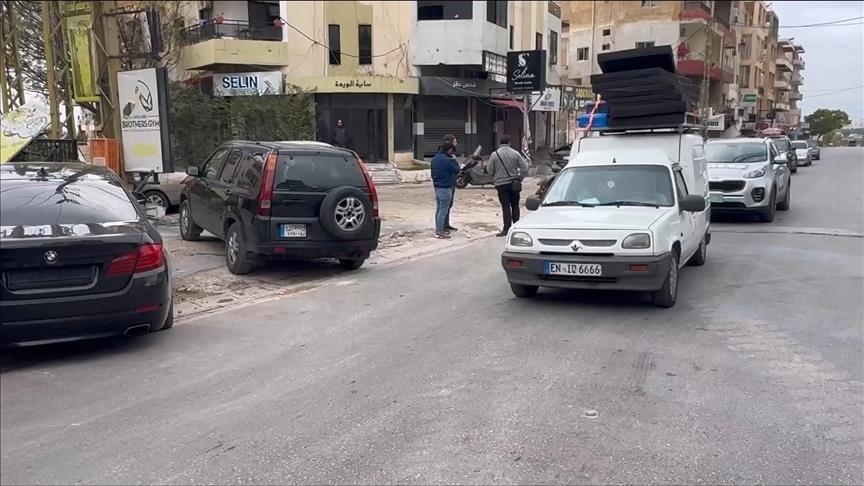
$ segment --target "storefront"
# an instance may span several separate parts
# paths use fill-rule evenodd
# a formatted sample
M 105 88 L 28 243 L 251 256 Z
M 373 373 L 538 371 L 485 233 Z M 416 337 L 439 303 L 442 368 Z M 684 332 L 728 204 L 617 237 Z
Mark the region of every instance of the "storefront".
M 348 139 L 348 148 L 355 150 L 366 162 L 396 161 L 413 158 L 413 148 L 411 128 L 413 122 L 412 107 L 418 88 L 417 78 L 397 78 L 362 76 L 355 77 L 341 76 L 290 79 L 289 84 L 316 92 L 316 140 L 331 143 L 338 119 L 342 120 Z

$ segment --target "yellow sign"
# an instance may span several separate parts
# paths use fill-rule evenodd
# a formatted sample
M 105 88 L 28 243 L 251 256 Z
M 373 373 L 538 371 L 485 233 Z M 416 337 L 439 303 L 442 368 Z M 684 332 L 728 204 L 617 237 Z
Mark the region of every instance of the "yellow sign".
M 370 76 L 329 76 L 325 77 L 313 77 L 289 79 L 288 84 L 319 93 L 394 93 L 417 94 L 419 90 L 419 83 L 417 78 L 413 77 L 402 78 L 398 77 Z
M 75 101 L 84 102 L 95 102 L 100 100 L 99 93 L 96 82 L 95 56 L 93 50 L 92 40 L 93 20 L 89 2 L 79 1 L 75 2 L 64 2 L 63 10 L 66 17 L 66 31 L 72 59 L 73 97 Z
M 30 102 L 4 114 L 0 120 L 0 163 L 8 162 L 37 136 L 47 128 L 50 122 L 48 109 L 40 103 Z

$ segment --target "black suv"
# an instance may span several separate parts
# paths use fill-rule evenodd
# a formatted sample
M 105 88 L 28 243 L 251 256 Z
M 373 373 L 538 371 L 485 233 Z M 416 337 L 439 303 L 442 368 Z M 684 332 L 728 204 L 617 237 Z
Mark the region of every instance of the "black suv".
M 235 274 L 247 274 L 258 260 L 275 257 L 338 258 L 342 267 L 358 270 L 378 244 L 380 225 L 377 192 L 369 174 L 355 152 L 317 142 L 262 142 L 232 141 L 222 145 L 200 166 L 188 168 L 180 206 L 180 229 L 183 240 L 197 240 L 204 229 L 226 242 L 226 261 L 228 269 Z
M 771 136 L 770 138 L 775 144 L 781 155 L 784 155 L 786 161 L 792 173 L 797 173 L 799 164 L 795 149 L 792 145 L 790 137 L 785 136 Z

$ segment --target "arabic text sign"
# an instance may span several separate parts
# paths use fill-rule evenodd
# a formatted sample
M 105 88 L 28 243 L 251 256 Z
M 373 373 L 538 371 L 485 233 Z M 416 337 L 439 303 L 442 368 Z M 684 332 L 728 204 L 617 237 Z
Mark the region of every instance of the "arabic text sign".
M 213 75 L 213 91 L 215 96 L 251 96 L 278 95 L 283 93 L 283 73 L 278 71 L 273 71 L 269 72 L 229 73 Z
M 19 152 L 48 127 L 50 121 L 48 108 L 43 103 L 29 102 L 2 115 L 0 119 L 0 163 L 5 163 L 9 161 Z
M 155 68 L 118 72 L 118 91 L 124 166 L 126 172 L 146 172 L 155 171 L 160 174 L 163 170 L 163 152 L 162 135 L 163 125 L 162 108 L 159 97 L 157 73 Z
M 337 88 L 349 89 L 356 88 L 371 88 L 373 85 L 371 81 L 367 79 L 361 79 L 352 79 L 347 81 L 341 80 L 336 80 L 333 85 Z
M 543 111 L 558 112 L 561 108 L 561 91 L 559 87 L 549 87 L 541 93 L 531 93 L 531 101 L 532 111 Z

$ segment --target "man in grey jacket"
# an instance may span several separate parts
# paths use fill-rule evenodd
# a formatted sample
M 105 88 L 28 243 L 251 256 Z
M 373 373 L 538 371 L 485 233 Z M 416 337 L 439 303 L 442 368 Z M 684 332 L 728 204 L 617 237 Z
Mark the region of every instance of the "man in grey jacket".
M 492 175 L 494 184 L 498 194 L 498 198 L 502 208 L 503 230 L 496 235 L 500 237 L 506 236 L 512 224 L 518 221 L 520 216 L 519 203 L 522 180 L 528 171 L 528 164 L 523 155 L 510 146 L 510 137 L 502 134 L 500 147 L 493 152 L 485 168 L 486 172 Z

